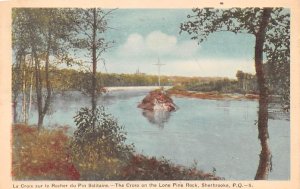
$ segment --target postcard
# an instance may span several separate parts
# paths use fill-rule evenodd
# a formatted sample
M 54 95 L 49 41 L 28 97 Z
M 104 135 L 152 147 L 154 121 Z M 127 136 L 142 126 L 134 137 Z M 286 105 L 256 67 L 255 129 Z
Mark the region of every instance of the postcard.
M 298 61 L 300 54 L 299 34 L 300 3 L 294 0 L 270 2 L 232 1 L 154 1 L 142 0 L 104 1 L 58 0 L 49 2 L 29 0 L 1 1 L 1 54 L 0 85 L 1 137 L 2 161 L 0 188 L 26 189 L 31 188 L 61 189 L 110 188 L 242 188 L 246 189 L 267 188 L 300 188 L 299 115 L 299 68 Z

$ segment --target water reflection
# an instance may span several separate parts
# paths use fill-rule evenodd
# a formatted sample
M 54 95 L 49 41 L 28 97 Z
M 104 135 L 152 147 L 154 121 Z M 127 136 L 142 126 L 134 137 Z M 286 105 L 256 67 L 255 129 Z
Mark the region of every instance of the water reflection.
M 159 110 L 152 111 L 144 110 L 142 113 L 143 116 L 147 118 L 150 123 L 155 125 L 162 129 L 164 128 L 165 123 L 167 123 L 169 121 L 170 117 L 170 113 L 169 111 Z

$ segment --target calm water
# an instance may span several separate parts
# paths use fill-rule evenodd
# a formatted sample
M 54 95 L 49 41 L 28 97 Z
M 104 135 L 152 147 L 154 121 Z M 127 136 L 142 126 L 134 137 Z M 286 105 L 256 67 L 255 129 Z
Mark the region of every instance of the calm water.
M 107 110 L 117 118 L 119 123 L 125 126 L 127 133 L 127 142 L 135 144 L 136 151 L 146 155 L 159 157 L 163 156 L 175 163 L 183 165 L 190 166 L 196 161 L 198 168 L 207 172 L 212 172 L 214 167 L 216 170 L 216 174 L 223 177 L 227 180 L 253 180 L 259 162 L 260 144 L 257 137 L 258 133 L 255 123 L 257 119 L 258 102 L 246 100 L 239 101 L 235 100 L 208 100 L 184 98 L 173 98 L 174 102 L 180 108 L 176 111 L 169 114 L 165 113 L 158 113 L 154 115 L 143 111 L 137 108 L 138 104 L 149 91 L 143 90 L 136 90 L 134 91 L 115 91 L 100 98 L 98 103 L 106 106 Z M 285 180 L 290 178 L 290 136 L 289 121 L 273 119 L 269 121 L 270 145 L 273 157 L 272 159 L 273 169 L 269 176 L 269 180 Z M 90 99 L 76 92 L 65 96 L 57 95 L 54 100 L 53 104 L 52 113 L 45 118 L 45 124 L 49 126 L 57 124 L 71 126 L 71 133 L 75 128 L 73 118 L 76 113 L 81 107 L 90 105 Z M 37 122 L 36 110 L 33 110 L 30 120 L 31 124 Z

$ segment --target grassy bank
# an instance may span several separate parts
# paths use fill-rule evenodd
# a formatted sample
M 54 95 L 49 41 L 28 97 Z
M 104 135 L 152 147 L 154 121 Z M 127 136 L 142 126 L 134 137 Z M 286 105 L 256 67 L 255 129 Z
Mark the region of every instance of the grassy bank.
M 196 167 L 185 167 L 174 164 L 164 158 L 147 157 L 136 153 L 131 153 L 129 157 L 125 159 L 115 159 L 103 156 L 99 162 L 80 162 L 76 161 L 70 145 L 72 138 L 66 135 L 67 128 L 63 128 L 51 130 L 45 129 L 37 130 L 36 127 L 17 124 L 12 128 L 13 136 L 12 144 L 13 146 L 12 175 L 15 180 L 217 180 L 222 179 L 210 173 L 205 173 L 196 169 Z M 93 174 L 96 170 L 98 177 L 94 177 Z M 101 153 L 100 149 L 97 153 Z M 85 165 L 83 169 L 83 164 Z
M 39 131 L 35 127 L 31 127 L 24 125 L 13 125 L 13 145 L 12 168 L 12 174 L 14 179 L 19 180 L 76 180 L 80 179 L 80 174 L 72 162 L 71 154 L 68 147 L 69 141 L 69 137 L 65 133 L 66 130 L 61 129 L 57 130 L 48 130 L 44 129 Z

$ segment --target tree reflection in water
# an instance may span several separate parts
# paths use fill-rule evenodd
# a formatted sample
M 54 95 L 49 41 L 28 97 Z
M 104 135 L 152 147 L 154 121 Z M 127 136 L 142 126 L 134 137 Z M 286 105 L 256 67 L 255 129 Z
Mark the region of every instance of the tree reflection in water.
M 162 110 L 158 110 L 152 111 L 144 110 L 142 114 L 143 114 L 143 116 L 147 118 L 150 123 L 155 125 L 159 127 L 160 128 L 164 128 L 165 122 L 166 124 L 169 120 L 170 116 L 170 112 L 168 111 Z

